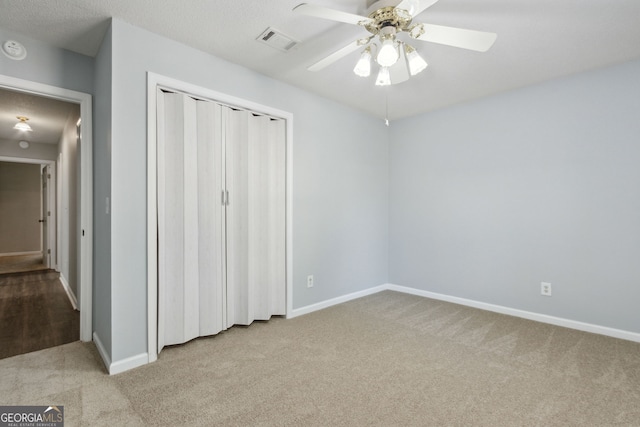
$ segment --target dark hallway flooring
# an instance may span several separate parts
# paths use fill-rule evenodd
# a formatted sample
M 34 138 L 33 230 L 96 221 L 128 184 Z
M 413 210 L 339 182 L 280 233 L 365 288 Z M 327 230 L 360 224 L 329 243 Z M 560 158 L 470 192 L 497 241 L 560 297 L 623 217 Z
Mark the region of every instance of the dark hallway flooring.
M 7 273 L 0 269 L 0 359 L 65 344 L 79 340 L 79 312 L 74 310 L 64 289 L 59 279 L 59 274 L 53 270 L 44 270 L 32 263 L 27 263 L 20 272 Z M 16 271 L 15 262 L 12 268 Z

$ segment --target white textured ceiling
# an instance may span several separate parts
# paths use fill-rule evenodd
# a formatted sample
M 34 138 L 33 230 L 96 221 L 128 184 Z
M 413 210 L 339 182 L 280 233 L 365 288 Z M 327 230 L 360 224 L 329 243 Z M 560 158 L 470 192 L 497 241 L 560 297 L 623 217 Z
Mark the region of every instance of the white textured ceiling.
M 364 79 L 354 75 L 352 69 L 360 54 L 355 52 L 319 72 L 308 72 L 306 67 L 355 39 L 368 34 L 363 28 L 299 15 L 290 12 L 299 0 L 189 0 L 0 0 L 0 27 L 61 47 L 91 56 L 95 55 L 108 24 L 109 17 L 115 17 L 134 25 L 173 39 L 272 77 L 384 118 L 388 98 L 388 114 L 391 119 L 409 116 L 566 75 L 640 58 L 640 0 L 441 0 L 414 19 L 414 21 L 494 32 L 499 36 L 489 53 L 480 53 L 418 41 L 410 42 L 430 64 L 425 71 L 406 82 L 386 88 L 374 87 L 374 76 Z M 302 42 L 284 54 L 255 40 L 267 27 L 273 27 Z M 307 0 L 312 3 L 353 13 L 364 13 L 366 0 Z
M 70 113 L 79 109 L 79 105 L 54 99 L 37 96 L 26 93 L 0 89 L 0 138 L 14 141 L 25 140 L 32 143 L 58 144 Z M 29 118 L 28 123 L 33 131 L 22 131 L 12 128 L 18 121 L 17 116 L 23 116 Z

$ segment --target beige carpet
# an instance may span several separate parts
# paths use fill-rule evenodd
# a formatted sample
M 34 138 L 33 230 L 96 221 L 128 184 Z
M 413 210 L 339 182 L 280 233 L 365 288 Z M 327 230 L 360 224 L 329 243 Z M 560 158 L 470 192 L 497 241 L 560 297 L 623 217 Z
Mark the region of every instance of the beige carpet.
M 76 343 L 0 361 L 0 404 L 65 405 L 66 426 L 87 425 L 211 426 L 216 425 L 251 426 L 361 426 L 583 426 L 640 425 L 640 344 L 571 330 L 394 292 L 384 292 L 290 320 L 276 319 L 246 327 L 235 327 L 220 335 L 164 350 L 157 362 L 113 377 L 107 376 L 93 344 Z

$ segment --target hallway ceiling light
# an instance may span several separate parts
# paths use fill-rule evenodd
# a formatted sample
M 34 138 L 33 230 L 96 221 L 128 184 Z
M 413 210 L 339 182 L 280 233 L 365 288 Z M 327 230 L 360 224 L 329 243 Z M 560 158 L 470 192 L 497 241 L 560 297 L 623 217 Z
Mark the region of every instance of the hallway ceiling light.
M 16 116 L 19 120 L 19 122 L 15 124 L 14 129 L 20 130 L 21 131 L 32 131 L 32 129 L 28 123 L 25 122 L 30 119 L 29 118 L 22 116 Z

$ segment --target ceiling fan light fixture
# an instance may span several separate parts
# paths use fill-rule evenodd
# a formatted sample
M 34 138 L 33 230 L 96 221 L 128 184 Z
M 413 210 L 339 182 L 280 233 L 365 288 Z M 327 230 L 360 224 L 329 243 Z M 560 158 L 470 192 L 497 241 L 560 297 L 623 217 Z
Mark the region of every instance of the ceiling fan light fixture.
M 369 46 L 362 52 L 361 56 L 356 65 L 353 71 L 357 75 L 361 77 L 368 77 L 371 72 L 371 47 Z
M 422 71 L 428 66 L 427 62 L 423 59 L 413 47 L 405 43 L 405 50 L 406 56 L 408 63 L 411 76 L 415 76 Z
M 388 67 L 381 67 L 377 77 L 375 85 L 378 86 L 387 86 L 391 84 L 390 72 Z
M 28 123 L 25 122 L 30 119 L 26 118 L 28 117 L 21 116 L 17 116 L 19 122 L 14 125 L 14 129 L 16 129 L 22 131 L 32 131 L 32 129 Z
M 362 47 L 375 46 L 375 51 L 362 52 L 360 59 L 354 68 L 354 73 L 363 77 L 370 76 L 372 57 L 380 67 L 375 85 L 399 84 L 422 72 L 428 65 L 413 47 L 405 44 L 403 37 L 398 34 L 406 33 L 413 39 L 485 53 L 495 42 L 497 35 L 493 33 L 431 24 L 413 23 L 415 17 L 439 0 L 367 0 L 367 17 L 312 4 L 302 3 L 295 7 L 292 11 L 305 15 L 363 27 L 371 34 L 368 38 L 359 39 L 333 53 L 309 67 L 309 71 L 318 71 Z M 374 36 L 377 40 L 370 44 Z

